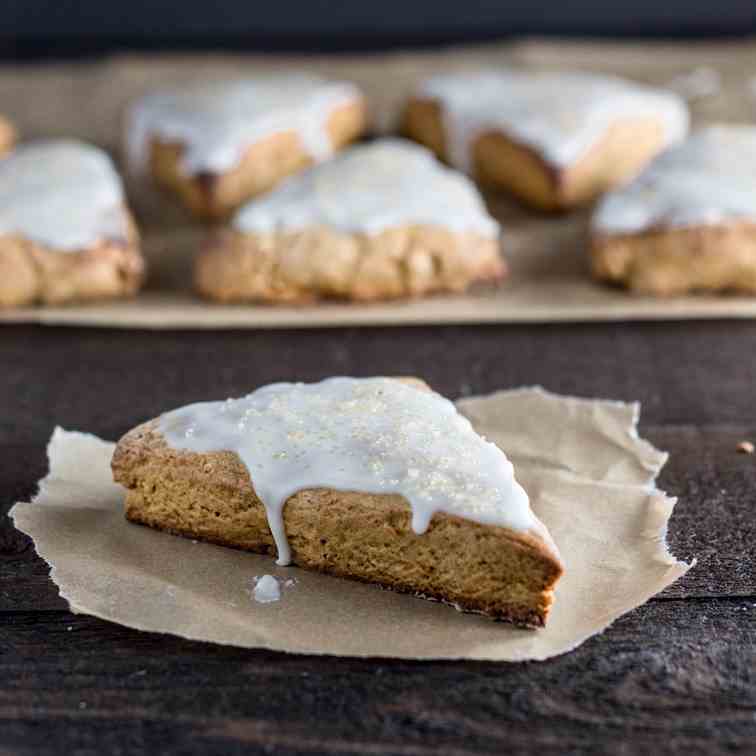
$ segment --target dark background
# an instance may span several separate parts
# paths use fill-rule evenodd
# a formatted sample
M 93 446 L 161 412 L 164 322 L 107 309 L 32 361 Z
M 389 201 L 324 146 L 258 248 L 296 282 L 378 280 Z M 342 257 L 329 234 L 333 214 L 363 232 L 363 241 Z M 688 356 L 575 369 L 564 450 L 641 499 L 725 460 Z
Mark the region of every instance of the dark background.
M 337 2 L 322 0 L 300 0 L 285 2 L 248 0 L 17 0 L 0 0 L 0 58 L 69 57 L 102 53 L 119 49 L 229 49 L 252 50 L 352 51 L 458 42 L 475 42 L 516 35 L 612 36 L 617 37 L 702 37 L 741 36 L 756 33 L 756 2 L 752 0 L 552 0 L 528 1 L 486 0 L 357 0 Z

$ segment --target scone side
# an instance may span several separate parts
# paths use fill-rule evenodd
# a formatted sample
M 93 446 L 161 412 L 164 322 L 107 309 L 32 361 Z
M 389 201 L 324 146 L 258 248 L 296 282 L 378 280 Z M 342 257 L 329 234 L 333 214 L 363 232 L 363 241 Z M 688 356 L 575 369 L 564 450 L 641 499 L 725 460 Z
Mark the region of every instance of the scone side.
M 526 204 L 547 212 L 560 212 L 588 203 L 605 192 L 633 178 L 665 145 L 664 127 L 661 120 L 650 118 L 620 120 L 612 124 L 597 143 L 579 160 L 567 167 L 557 166 L 544 159 L 536 150 L 499 131 L 484 131 L 477 135 L 472 144 L 473 173 L 480 182 L 492 187 L 504 188 Z M 431 149 L 441 159 L 448 159 L 444 133 L 442 105 L 434 100 L 413 99 L 408 104 L 403 115 L 401 127 L 404 134 Z
M 0 116 L 0 158 L 11 151 L 17 142 L 18 136 L 16 129 L 11 122 L 2 116 Z
M 381 585 L 398 591 L 420 594 L 530 627 L 543 626 L 553 599 L 553 586 L 563 571 L 558 558 L 537 536 L 483 526 L 446 515 L 435 516 L 427 533 L 417 537 L 410 529 L 410 510 L 403 498 L 321 490 L 299 492 L 287 502 L 284 517 L 295 564 L 305 568 Z M 113 459 L 114 479 L 127 487 L 126 516 L 132 521 L 191 537 L 261 553 L 276 553 L 262 505 L 254 494 L 246 469 L 237 456 L 229 452 L 198 454 L 171 449 L 159 433 L 156 419 L 129 432 L 118 444 Z M 490 575 L 522 575 L 522 580 L 502 584 Z
M 234 168 L 221 174 L 204 173 L 189 177 L 180 167 L 185 145 L 178 142 L 165 141 L 154 135 L 149 138 L 148 171 L 158 184 L 176 193 L 196 216 L 210 220 L 222 220 L 249 199 L 270 190 L 283 179 L 311 165 L 312 159 L 304 148 L 297 133 L 293 130 L 275 133 L 249 146 L 242 158 Z M 327 127 L 333 149 L 338 151 L 359 137 L 367 128 L 367 106 L 364 99 L 359 98 L 335 109 L 329 116 Z
M 89 248 L 73 251 L 62 251 L 41 245 L 19 235 L 0 236 L 0 307 L 12 308 L 36 304 L 53 305 L 126 297 L 137 293 L 145 275 L 145 264 L 140 250 L 139 235 L 129 212 L 123 208 L 128 217 L 129 237 L 123 240 L 106 239 Z
M 723 224 L 682 228 L 658 228 L 636 233 L 616 234 L 594 232 L 591 239 L 590 250 L 592 272 L 597 279 L 624 286 L 635 293 L 659 296 L 674 296 L 692 292 L 756 292 L 756 223 L 742 221 L 734 221 Z
M 227 229 L 209 239 L 195 260 L 195 288 L 202 296 L 221 302 L 254 301 L 297 304 L 320 299 L 338 299 L 364 302 L 418 297 L 439 292 L 462 292 L 475 282 L 498 282 L 507 275 L 507 266 L 501 255 L 499 239 L 468 232 L 455 232 L 433 226 L 407 226 L 373 234 L 340 232 L 326 227 L 315 227 L 296 232 L 256 233 Z

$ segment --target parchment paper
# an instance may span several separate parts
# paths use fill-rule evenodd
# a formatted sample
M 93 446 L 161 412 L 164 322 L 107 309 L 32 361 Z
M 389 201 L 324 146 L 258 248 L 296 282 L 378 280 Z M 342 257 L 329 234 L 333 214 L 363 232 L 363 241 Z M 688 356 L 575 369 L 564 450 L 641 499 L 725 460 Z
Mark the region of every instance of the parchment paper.
M 388 324 L 639 319 L 756 318 L 756 298 L 701 296 L 666 301 L 639 297 L 593 283 L 587 274 L 586 239 L 587 210 L 560 217 L 549 217 L 528 212 L 499 193 L 487 196 L 492 213 L 504 224 L 504 250 L 513 273 L 501 289 L 479 289 L 465 296 L 434 298 L 406 304 L 357 305 L 332 304 L 313 307 L 219 306 L 198 301 L 190 292 L 190 261 L 207 230 L 192 220 L 175 199 L 130 182 L 129 197 L 143 231 L 150 276 L 145 292 L 133 301 L 85 306 L 0 311 L 0 322 L 26 322 L 148 328 L 297 327 Z M 391 131 L 400 107 L 417 82 L 433 72 L 501 63 L 555 69 L 580 68 L 613 73 L 664 86 L 704 65 L 713 69 L 722 81 L 717 92 L 690 101 L 695 125 L 711 121 L 754 121 L 756 102 L 752 81 L 756 75 L 756 42 L 706 44 L 529 42 L 386 55 L 281 57 L 271 56 L 121 56 L 88 63 L 0 67 L 0 110 L 17 122 L 24 138 L 72 136 L 90 140 L 118 154 L 120 147 L 121 115 L 126 104 L 147 90 L 199 78 L 210 79 L 266 70 L 302 68 L 352 80 L 364 88 L 372 105 L 376 131 Z
M 18 503 L 10 513 L 17 527 L 32 537 L 39 554 L 52 566 L 51 577 L 74 610 L 136 628 L 220 643 L 305 653 L 412 658 L 457 658 L 507 660 L 545 659 L 572 649 L 682 576 L 691 566 L 672 558 L 664 541 L 674 502 L 653 484 L 667 456 L 637 436 L 638 405 L 560 397 L 535 387 L 461 400 L 458 405 L 479 431 L 505 449 L 530 497 L 534 511 L 545 522 L 561 551 L 567 572 L 558 585 L 556 603 L 545 630 L 521 630 L 436 603 L 294 568 L 277 568 L 271 558 L 197 542 L 125 522 L 122 509 L 123 491 L 112 482 L 109 466 L 113 445 L 90 435 L 56 429 L 49 444 L 50 471 L 33 503 Z M 255 577 L 266 573 L 297 580 L 276 603 L 259 604 L 250 597 Z

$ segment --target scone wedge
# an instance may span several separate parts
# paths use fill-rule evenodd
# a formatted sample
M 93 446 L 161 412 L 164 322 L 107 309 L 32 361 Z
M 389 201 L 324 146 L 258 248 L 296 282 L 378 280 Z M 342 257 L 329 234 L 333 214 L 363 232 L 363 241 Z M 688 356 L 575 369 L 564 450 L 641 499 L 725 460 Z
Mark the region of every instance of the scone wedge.
M 321 299 L 365 301 L 411 298 L 442 292 L 461 292 L 477 281 L 497 282 L 507 273 L 500 253 L 499 226 L 487 211 L 481 196 L 467 177 L 440 164 L 429 151 L 406 140 L 385 139 L 346 150 L 332 160 L 293 177 L 267 195 L 242 207 L 225 230 L 214 235 L 200 252 L 195 265 L 195 286 L 201 295 L 220 302 L 300 303 Z
M 554 587 L 563 570 L 557 550 L 544 525 L 536 519 L 504 453 L 477 435 L 452 404 L 415 380 L 333 378 L 317 384 L 273 384 L 238 400 L 190 405 L 138 426 L 119 440 L 112 462 L 114 478 L 126 488 L 125 513 L 128 520 L 178 534 L 260 553 L 276 554 L 280 562 L 438 600 L 526 627 L 543 627 L 554 599 Z
M 144 262 L 140 250 L 139 235 L 126 203 L 120 178 L 107 155 L 94 146 L 71 140 L 50 140 L 25 143 L 0 162 L 0 307 L 13 307 L 37 304 L 55 305 L 128 296 L 136 292 L 144 276 Z
M 546 211 L 564 210 L 585 203 L 632 178 L 661 150 L 684 137 L 689 119 L 684 101 L 673 93 L 659 90 L 615 77 L 579 72 L 540 72 L 503 68 L 435 75 L 421 84 L 407 104 L 400 123 L 403 134 L 431 148 L 437 155 L 489 185 L 505 189 L 527 204 Z

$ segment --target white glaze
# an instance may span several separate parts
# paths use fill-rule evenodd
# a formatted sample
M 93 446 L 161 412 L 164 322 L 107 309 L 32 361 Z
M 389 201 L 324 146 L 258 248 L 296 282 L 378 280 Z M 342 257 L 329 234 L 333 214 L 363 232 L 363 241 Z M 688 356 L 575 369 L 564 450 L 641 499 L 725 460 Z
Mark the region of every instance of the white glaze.
M 281 599 L 281 590 L 278 580 L 273 576 L 268 574 L 255 578 L 255 584 L 252 593 L 254 600 L 259 603 L 272 603 Z
M 130 110 L 127 138 L 127 149 L 131 168 L 137 172 L 143 171 L 147 161 L 150 138 L 154 136 L 169 142 L 183 143 L 182 168 L 189 176 L 204 172 L 221 173 L 233 168 L 241 158 L 246 148 L 258 141 L 277 132 L 295 130 L 298 134 L 303 147 L 315 161 L 324 160 L 332 154 L 333 148 L 327 129 L 327 121 L 334 110 L 360 98 L 359 90 L 351 83 L 326 81 L 318 77 L 302 74 L 278 74 L 230 81 L 208 82 L 174 91 L 155 92 L 137 101 Z
M 591 149 L 613 122 L 624 118 L 657 117 L 664 123 L 666 144 L 671 144 L 685 137 L 688 127 L 688 112 L 684 101 L 675 94 L 615 77 L 581 72 L 547 73 L 501 69 L 435 76 L 424 82 L 418 93 L 420 97 L 440 101 L 449 162 L 464 170 L 470 170 L 470 146 L 477 136 L 485 131 L 497 131 L 539 152 L 543 159 L 557 167 L 568 167 Z
M 127 222 L 123 207 L 124 199 L 121 182 L 109 157 L 98 148 L 79 142 L 66 140 L 35 141 L 22 145 L 0 162 L 0 234 L 16 234 L 59 251 L 74 251 L 87 248 L 106 238 L 124 240 L 128 237 Z
M 348 149 L 328 162 L 292 177 L 264 197 L 252 201 L 238 211 L 233 222 L 235 227 L 244 232 L 268 232 L 276 230 L 295 230 L 322 225 L 348 232 L 378 233 L 386 229 L 411 224 L 427 224 L 459 231 L 474 231 L 493 238 L 499 234 L 499 225 L 488 213 L 477 189 L 467 177 L 444 166 L 426 149 L 406 140 L 383 139 L 373 143 Z
M 605 196 L 598 205 L 592 220 L 592 228 L 595 233 L 636 233 L 652 228 L 697 226 L 721 223 L 731 219 L 756 219 L 756 126 L 717 125 L 698 130 L 685 142 L 661 155 L 632 183 Z
M 339 377 L 312 384 L 279 383 L 266 386 L 240 399 L 193 404 L 162 415 L 158 428 L 172 447 L 197 452 L 235 451 L 248 469 L 257 496 L 262 501 L 278 551 L 278 564 L 287 565 L 291 559 L 283 521 L 283 507 L 288 498 L 300 490 L 323 488 L 379 494 L 400 494 L 410 503 L 413 529 L 418 534 L 425 532 L 435 512 L 444 512 L 477 522 L 519 530 L 540 529 L 530 509 L 528 496 L 515 479 L 512 465 L 501 450 L 478 435 L 450 401 L 434 394 L 385 378 L 358 379 Z

